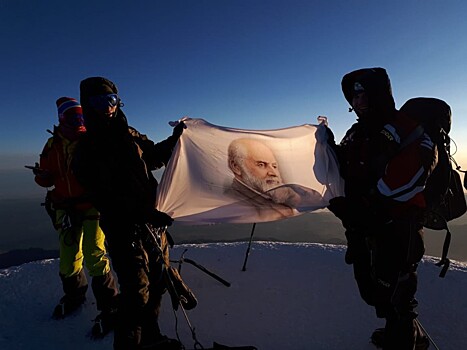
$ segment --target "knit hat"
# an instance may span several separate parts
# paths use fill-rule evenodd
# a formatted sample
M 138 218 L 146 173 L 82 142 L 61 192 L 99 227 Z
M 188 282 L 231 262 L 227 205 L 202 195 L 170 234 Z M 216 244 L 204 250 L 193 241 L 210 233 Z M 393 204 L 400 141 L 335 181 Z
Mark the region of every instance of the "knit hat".
M 86 129 L 84 125 L 84 120 L 83 116 L 82 107 L 76 99 L 69 97 L 60 97 L 56 102 L 57 107 L 58 111 L 59 125 L 63 127 L 78 133 L 86 132 Z

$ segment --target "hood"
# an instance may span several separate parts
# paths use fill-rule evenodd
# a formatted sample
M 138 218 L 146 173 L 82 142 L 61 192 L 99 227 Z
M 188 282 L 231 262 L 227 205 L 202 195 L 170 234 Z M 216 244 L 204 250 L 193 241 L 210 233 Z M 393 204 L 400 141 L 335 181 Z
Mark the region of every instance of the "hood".
M 359 83 L 364 90 L 368 97 L 370 122 L 383 122 L 388 118 L 393 115 L 396 110 L 395 107 L 395 103 L 393 98 L 391 85 L 389 77 L 385 69 L 381 68 L 364 68 L 349 73 L 344 76 L 341 84 L 344 95 L 349 104 L 351 105 L 354 91 L 355 83 Z M 363 117 L 357 114 L 360 121 Z
M 95 114 L 94 110 L 89 106 L 89 97 L 94 96 L 108 94 L 118 94 L 118 90 L 116 85 L 108 79 L 103 77 L 90 77 L 81 81 L 80 86 L 80 101 L 87 131 L 92 133 L 97 132 L 101 133 L 112 130 L 113 131 L 127 132 L 128 128 L 128 123 L 126 117 L 120 107 L 118 105 L 114 118 L 104 119 Z
M 113 94 L 118 94 L 118 90 L 115 84 L 111 81 L 103 77 L 90 77 L 80 82 L 80 101 L 82 106 L 89 107 L 89 97 L 99 95 L 110 94 L 115 93 Z

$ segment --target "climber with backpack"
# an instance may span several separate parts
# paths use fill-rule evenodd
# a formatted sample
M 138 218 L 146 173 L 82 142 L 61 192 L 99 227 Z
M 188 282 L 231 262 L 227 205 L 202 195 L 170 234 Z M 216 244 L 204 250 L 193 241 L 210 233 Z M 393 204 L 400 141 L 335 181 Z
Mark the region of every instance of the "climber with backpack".
M 386 350 L 398 349 L 426 349 L 429 345 L 428 339 L 416 320 L 417 266 L 424 254 L 423 229 L 422 219 L 426 204 L 423 191 L 426 183 L 436 165 L 436 147 L 427 133 L 423 132 L 401 150 L 401 144 L 417 127 L 419 123 L 396 110 L 388 74 L 383 68 L 365 68 L 346 74 L 342 80 L 342 89 L 346 99 L 357 116 L 357 122 L 348 130 L 340 144 L 336 144 L 330 129 L 328 142 L 334 150 L 339 161 L 341 174 L 345 181 L 344 197 L 337 197 L 331 200 L 328 208 L 341 220 L 346 232 L 347 243 L 346 262 L 353 265 L 354 274 L 361 296 L 366 303 L 374 307 L 377 317 L 386 319 L 385 329 L 377 329 L 372 336 L 373 344 Z
M 91 334 L 96 337 L 102 337 L 114 328 L 118 294 L 117 284 L 111 271 L 110 261 L 106 254 L 106 249 L 104 244 L 105 236 L 99 225 L 99 213 L 90 202 L 86 189 L 78 183 L 71 168 L 71 164 L 76 146 L 82 136 L 86 132 L 81 106 L 76 99 L 68 97 L 61 97 L 56 102 L 58 111 L 59 125 L 54 127 L 53 136 L 48 139 L 40 156 L 40 163 L 36 163 L 36 167 L 31 167 L 35 176 L 35 182 L 42 187 L 53 188 L 47 192 L 45 203 L 46 209 L 59 236 L 60 250 L 59 274 L 62 282 L 63 290 L 65 294 L 55 308 L 52 317 L 56 319 L 61 319 L 73 314 L 78 310 L 85 301 L 88 284 L 83 267 L 84 262 L 92 279 L 92 288 L 96 301 L 96 306 L 100 313 L 96 318 Z

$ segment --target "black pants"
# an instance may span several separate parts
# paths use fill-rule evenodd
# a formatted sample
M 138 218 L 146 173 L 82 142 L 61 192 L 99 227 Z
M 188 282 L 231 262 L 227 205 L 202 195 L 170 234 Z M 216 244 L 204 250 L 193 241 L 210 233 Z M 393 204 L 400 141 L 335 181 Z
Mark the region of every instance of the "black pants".
M 396 349 L 400 350 L 413 349 L 415 340 L 415 333 L 414 320 L 417 315 L 415 311 L 417 304 L 415 297 L 417 289 L 417 265 L 423 256 L 424 252 L 423 233 L 421 225 L 405 221 L 396 221 L 374 228 L 371 232 L 348 229 L 346 233 L 348 241 L 355 276 L 361 296 L 366 303 L 375 307 L 377 317 L 386 319 L 385 336 L 385 344 L 384 349 Z
M 128 350 L 139 349 L 143 341 L 151 342 L 151 337 L 156 337 L 160 335 L 160 331 L 158 323 L 158 318 L 162 296 L 165 291 L 165 285 L 162 277 L 163 261 L 157 252 L 150 252 L 146 249 L 134 223 L 124 221 L 101 215 L 101 226 L 106 236 L 110 255 L 114 270 L 117 275 L 120 288 L 117 322 L 114 334 L 114 349 L 123 349 Z M 163 244 L 166 256 L 168 260 L 167 244 Z

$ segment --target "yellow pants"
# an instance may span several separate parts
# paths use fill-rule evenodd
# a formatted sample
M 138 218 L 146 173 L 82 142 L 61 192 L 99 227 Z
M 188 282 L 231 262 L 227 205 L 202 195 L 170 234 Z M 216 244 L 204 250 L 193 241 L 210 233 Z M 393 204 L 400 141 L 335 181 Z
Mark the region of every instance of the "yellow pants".
M 56 215 L 56 227 L 58 227 L 60 246 L 60 258 L 59 271 L 62 276 L 66 278 L 76 275 L 82 270 L 84 262 L 91 277 L 106 275 L 110 270 L 110 263 L 106 254 L 106 250 L 104 245 L 105 237 L 103 232 L 99 226 L 99 213 L 94 207 L 84 211 L 73 211 L 57 210 Z

